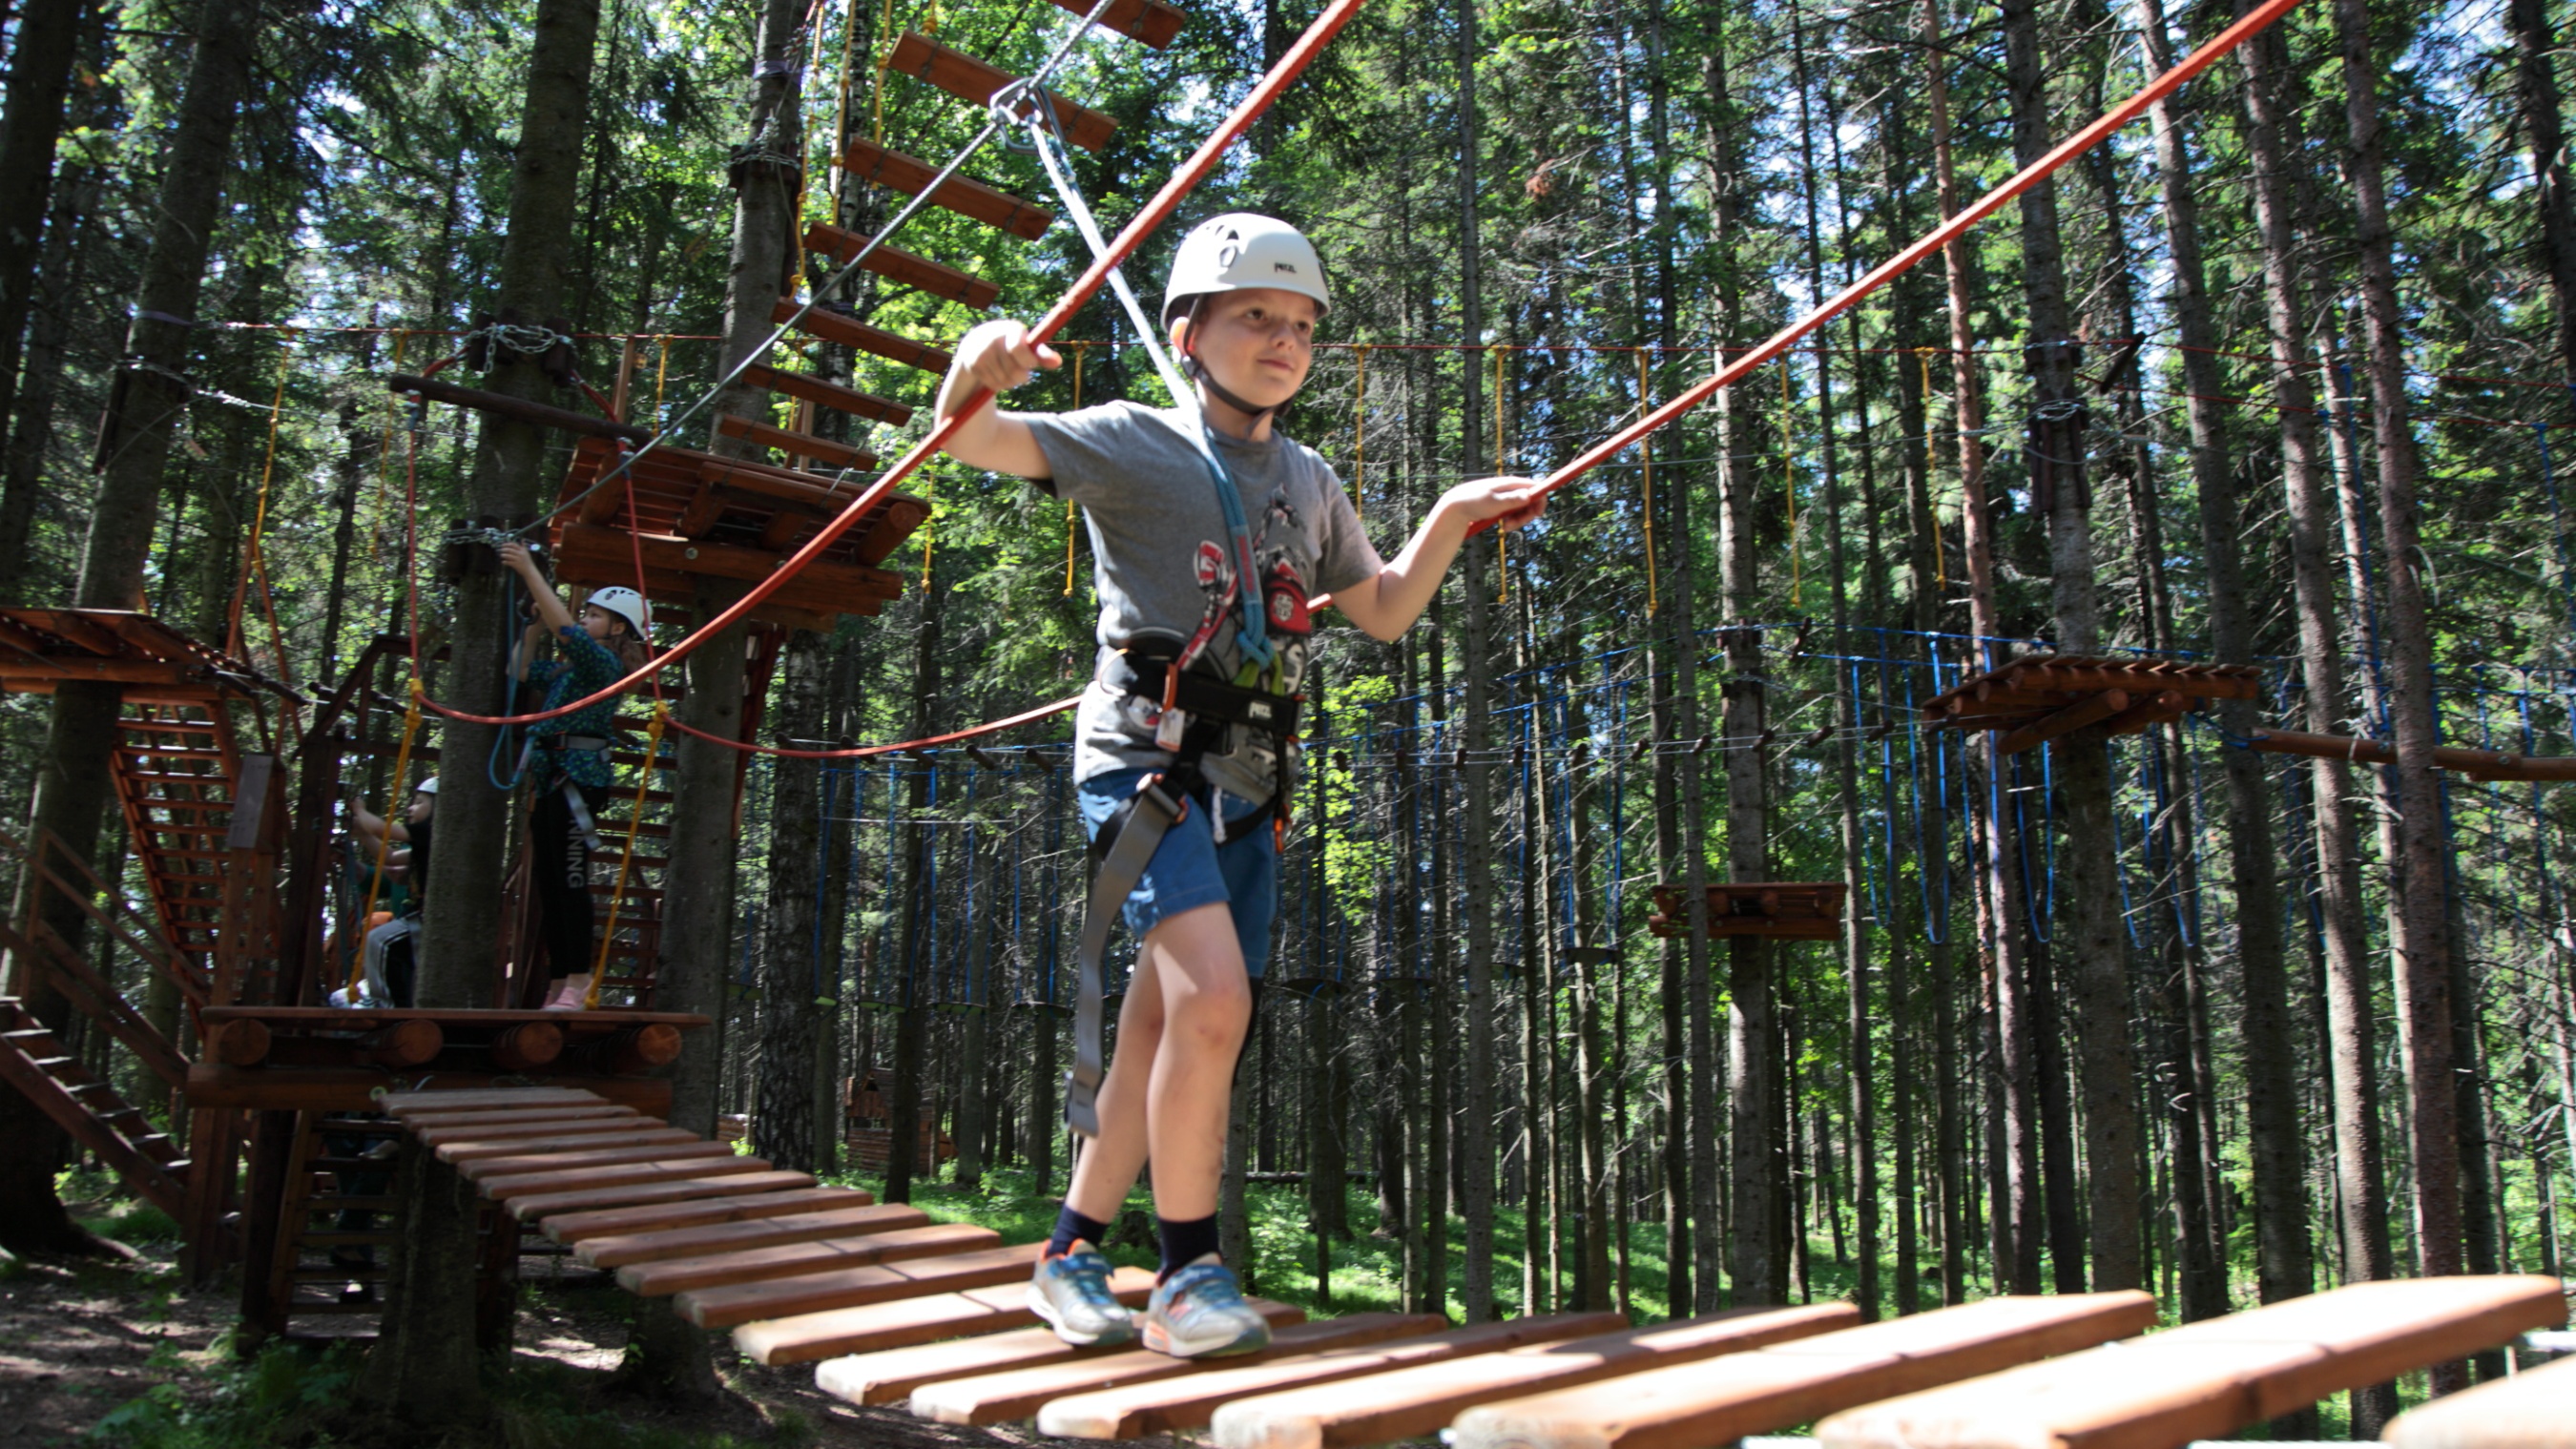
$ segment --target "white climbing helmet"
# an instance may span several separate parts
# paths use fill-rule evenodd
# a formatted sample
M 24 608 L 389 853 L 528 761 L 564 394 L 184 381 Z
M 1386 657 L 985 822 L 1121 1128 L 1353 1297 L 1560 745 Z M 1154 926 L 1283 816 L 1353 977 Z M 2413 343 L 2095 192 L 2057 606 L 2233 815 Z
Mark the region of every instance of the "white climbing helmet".
M 415 788 L 415 793 L 435 796 L 438 792 L 439 780 L 435 774 L 424 777 Z
M 1330 301 L 1319 256 L 1312 244 L 1293 226 L 1276 218 L 1250 213 L 1225 213 L 1198 224 L 1181 242 L 1170 268 L 1163 311 L 1164 325 L 1187 313 L 1194 299 L 1201 295 L 1270 286 L 1304 295 L 1315 302 L 1319 316 L 1329 310 Z
M 597 607 L 627 621 L 638 640 L 647 638 L 649 633 L 649 609 L 644 596 L 634 589 L 621 586 L 611 586 L 595 590 L 585 601 L 587 606 Z

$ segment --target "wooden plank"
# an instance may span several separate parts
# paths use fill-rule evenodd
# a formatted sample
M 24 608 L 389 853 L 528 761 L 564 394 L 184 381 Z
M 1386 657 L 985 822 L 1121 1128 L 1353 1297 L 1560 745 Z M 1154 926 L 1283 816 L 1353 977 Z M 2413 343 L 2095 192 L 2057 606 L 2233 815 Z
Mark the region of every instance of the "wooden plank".
M 1186 20 L 1183 12 L 1158 0 L 1113 0 L 1097 23 L 1135 38 L 1152 48 L 1163 49 L 1176 37 Z M 1058 7 L 1078 16 L 1087 15 L 1092 7 L 1081 0 L 1053 0 Z
M 930 195 L 934 205 L 1032 241 L 1042 237 L 1054 219 L 1050 210 L 964 177 L 952 177 Z M 880 183 L 911 195 L 920 195 L 937 177 L 939 169 L 913 157 L 895 152 L 857 136 L 850 137 L 840 159 L 844 172 L 862 181 Z
M 1859 1323 L 1858 1309 L 1850 1304 L 1834 1303 L 1791 1308 L 1743 1308 L 1646 1328 L 1629 1328 L 1558 1342 L 1410 1367 L 1352 1382 L 1304 1387 L 1236 1400 L 1216 1411 L 1210 1430 L 1223 1449 L 1317 1449 L 1431 1435 L 1462 1411 L 1492 1399 L 1565 1388 L 1674 1365 L 1701 1366 L 1705 1360 L 1814 1336 Z
M 2576 1357 L 2533 1368 L 2424 1404 L 2398 1417 L 2382 1435 L 2389 1449 L 2576 1449 Z
M 938 375 L 945 375 L 953 359 L 949 351 L 873 327 L 842 311 L 820 304 L 805 312 L 795 325 L 803 333 Z M 793 298 L 781 298 L 774 306 L 771 321 L 782 325 L 798 315 L 799 304 Z
M 2225 1437 L 2246 1425 L 2306 1407 L 2329 1394 L 2390 1380 L 2404 1372 L 2479 1352 L 2564 1319 L 2565 1305 L 2559 1280 L 2533 1275 L 2399 1280 L 2364 1283 L 2193 1324 L 2159 1334 L 1835 1414 L 1816 1426 L 1823 1449 L 1951 1449 L 2006 1443 L 2060 1449 L 2176 1449 L 2194 1439 Z
M 638 551 L 649 568 L 757 582 L 777 572 L 781 557 L 744 547 L 652 535 L 603 537 L 614 531 L 590 525 L 566 524 L 561 533 L 566 550 L 588 546 L 623 545 L 631 559 Z M 864 565 L 817 561 L 805 565 L 781 592 L 829 600 L 844 597 L 891 599 L 901 596 L 901 575 Z
M 772 1167 L 766 1159 L 733 1155 L 720 1144 L 708 1144 L 719 1148 L 724 1155 L 705 1157 L 668 1156 L 615 1165 L 532 1171 L 484 1178 L 476 1184 L 484 1195 L 503 1202 L 545 1196 L 564 1191 L 607 1188 L 760 1173 Z
M 1010 74 L 908 29 L 901 35 L 885 63 L 887 69 L 921 79 L 979 107 L 988 106 L 992 96 L 1016 79 Z M 1097 152 L 1106 147 L 1115 131 L 1115 121 L 1050 91 L 1053 112 L 1066 140 L 1086 150 Z M 1013 113 L 1024 118 L 1033 113 L 1030 103 L 1024 98 Z
M 999 298 L 997 284 L 892 246 L 879 246 L 867 254 L 864 268 L 898 283 L 981 310 L 989 310 Z M 827 253 L 843 266 L 858 255 L 868 240 L 867 236 L 829 225 L 817 224 L 808 227 L 802 242 L 807 249 Z
M 949 1256 L 1000 1246 L 1000 1235 L 992 1230 L 968 1224 L 927 1224 L 915 1227 L 760 1247 L 629 1266 L 618 1270 L 619 1285 L 640 1296 L 667 1296 L 678 1292 L 761 1282 L 815 1273 L 920 1258 Z
M 831 1209 L 864 1207 L 873 1203 L 872 1193 L 852 1188 L 810 1186 L 776 1190 L 751 1189 L 757 1195 L 714 1197 L 699 1201 L 668 1197 L 637 1199 L 633 1205 L 582 1210 L 564 1210 L 545 1217 L 539 1227 L 548 1238 L 561 1243 L 578 1243 L 615 1235 L 643 1235 L 666 1230 L 738 1222 Z
M 452 1134 L 472 1129 L 449 1129 L 449 1139 L 431 1144 L 440 1160 L 453 1164 L 480 1163 L 503 1158 L 608 1149 L 698 1142 L 702 1139 L 687 1130 L 657 1126 L 618 1131 L 549 1136 L 493 1137 L 477 1135 L 457 1139 Z
M 921 1227 L 931 1221 L 919 1209 L 903 1204 L 869 1204 L 819 1212 L 796 1213 L 656 1231 L 588 1236 L 580 1241 L 575 1255 L 585 1265 L 602 1268 L 618 1268 L 638 1264 Z
M 912 408 L 862 391 L 835 384 L 806 373 L 784 371 L 761 363 L 744 368 L 740 378 L 749 385 L 777 392 L 835 410 L 901 426 L 911 420 Z
M 603 1131 L 607 1123 L 637 1119 L 640 1115 L 632 1107 L 607 1102 L 596 1106 L 458 1114 L 414 1114 L 404 1120 L 425 1143 L 433 1146 L 462 1139 L 459 1132 L 469 1132 L 486 1140 L 515 1136 L 542 1136 L 600 1126 Z
M 458 1163 L 461 1173 L 473 1182 L 504 1181 L 533 1174 L 580 1174 L 589 1178 L 595 1169 L 617 1169 L 629 1166 L 677 1163 L 694 1158 L 734 1158 L 732 1146 L 682 1133 L 678 1140 L 645 1141 L 625 1146 L 582 1151 L 536 1152 Z M 661 1137 L 657 1134 L 635 1134 L 640 1137 Z
M 719 414 L 715 425 L 719 434 L 735 437 L 830 466 L 875 469 L 879 460 L 873 453 L 845 444 L 727 414 Z
M 1701 1444 L 1800 1423 L 1820 1413 L 2106 1341 L 2153 1325 L 2156 1305 L 2144 1293 L 1999 1298 L 1680 1366 L 1655 1368 L 1584 1386 L 1517 1396 L 1490 1392 L 1483 1407 L 1464 1407 L 1451 1436 L 1459 1445 L 1624 1446 L 1628 1449 Z
M 681 1293 L 674 1301 L 680 1314 L 702 1328 L 728 1327 L 756 1320 L 874 1304 L 891 1300 L 994 1286 L 1027 1278 L 1045 1245 L 1031 1243 L 903 1263 L 866 1266 L 733 1286 L 722 1286 Z
M 543 1107 L 609 1105 L 608 1100 L 591 1091 L 573 1088 L 510 1088 L 502 1089 L 443 1091 L 426 1090 L 384 1094 L 381 1099 L 383 1114 L 401 1121 L 426 1112 L 444 1113 Z M 208 1022 L 231 1019 L 234 1014 L 212 1007 L 202 1014 Z M 254 1014 L 264 1019 L 277 1013 L 259 1012 Z
M 1542 1316 L 1471 1326 L 1380 1346 L 1326 1351 L 1262 1364 L 1219 1367 L 1167 1382 L 1061 1397 L 1043 1407 L 1036 1418 L 1040 1434 L 1094 1439 L 1143 1437 L 1152 1433 L 1190 1431 L 1207 1425 L 1219 1406 L 1239 1398 L 1350 1380 L 1415 1365 L 1542 1344 L 1626 1327 L 1624 1316 L 1613 1311 Z
M 379 1067 L 313 1068 L 280 1073 L 264 1067 L 237 1068 L 200 1060 L 189 1065 L 185 1099 L 194 1108 L 339 1112 L 380 1111 L 378 1094 L 384 1092 L 387 1073 Z M 646 1115 L 665 1116 L 670 1110 L 672 1087 L 667 1078 L 597 1078 L 601 1099 L 628 1104 Z M 452 1078 L 443 1070 L 439 1076 L 465 1083 L 496 1080 L 494 1073 L 458 1073 Z M 452 1095 L 445 1091 L 420 1095 Z
M 993 1425 L 1030 1418 L 1048 1401 L 1067 1394 L 1162 1380 L 1199 1370 L 1205 1365 L 1132 1346 L 1123 1346 L 1113 1353 L 1084 1355 L 1057 1362 L 994 1371 L 925 1385 L 909 1397 L 909 1411 L 916 1417 L 957 1425 Z M 1384 1321 L 1396 1315 L 1370 1315 L 1376 1322 L 1359 1325 L 1356 1330 L 1342 1322 L 1307 1323 L 1303 1310 L 1267 1299 L 1250 1298 L 1245 1301 L 1273 1326 L 1272 1348 L 1228 1362 L 1261 1362 L 1379 1341 L 1386 1337 Z
M 858 1307 L 822 1311 L 748 1323 L 733 1330 L 737 1349 L 763 1365 L 785 1365 L 1025 1327 L 1038 1321 L 1027 1305 L 1026 1285 L 1015 1282 L 1006 1285 L 930 1295 Z M 1153 1289 L 1153 1273 L 1123 1266 L 1113 1271 L 1109 1285 L 1113 1296 L 1130 1307 L 1142 1307 Z
M 813 1175 L 784 1169 L 726 1175 L 708 1175 L 656 1181 L 642 1181 L 613 1186 L 591 1186 L 511 1198 L 504 1207 L 521 1222 L 562 1214 L 772 1192 L 816 1186 Z

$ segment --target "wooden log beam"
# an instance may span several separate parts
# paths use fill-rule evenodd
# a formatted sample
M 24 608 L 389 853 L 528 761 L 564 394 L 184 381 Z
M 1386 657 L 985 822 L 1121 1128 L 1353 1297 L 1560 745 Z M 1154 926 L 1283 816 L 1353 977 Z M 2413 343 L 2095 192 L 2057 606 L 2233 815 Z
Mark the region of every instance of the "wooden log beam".
M 2389 1449 L 2576 1449 L 2576 1357 L 2533 1368 L 2416 1407 L 2395 1419 L 2382 1436 Z
M 1182 12 L 1158 0 L 1113 0 L 1097 23 L 1128 35 L 1155 49 L 1167 48 L 1185 23 L 1186 17 Z M 1081 0 L 1052 0 L 1060 8 L 1078 16 L 1088 15 L 1092 7 Z
M 2129 707 L 2106 720 L 2103 725 L 2105 733 L 2113 736 L 2137 733 L 2180 718 L 2192 708 L 2193 699 L 2179 691 L 2167 690 L 2135 698 Z
M 979 107 L 988 105 L 992 96 L 1015 79 L 1008 73 L 908 29 L 901 35 L 885 63 L 884 68 L 920 79 Z M 1097 152 L 1108 144 L 1116 127 L 1111 118 L 1050 92 L 1051 107 L 1066 139 L 1086 150 Z M 1024 118 L 1032 114 L 1032 104 L 1024 98 L 1013 113 Z
M 948 350 L 916 341 L 863 323 L 854 316 L 827 305 L 816 305 L 798 318 L 800 304 L 792 298 L 782 298 L 773 306 L 772 323 L 781 325 L 797 317 L 796 328 L 808 335 L 944 377 L 953 359 Z
M 1207 1425 L 1222 1405 L 1237 1400 L 1311 1386 L 1354 1380 L 1411 1366 L 1570 1340 L 1626 1327 L 1625 1316 L 1611 1311 L 1537 1316 L 1471 1326 L 1369 1347 L 1331 1351 L 1252 1366 L 1213 1366 L 1200 1373 L 1168 1382 L 1062 1397 L 1041 1408 L 1037 1422 L 1041 1434 L 1087 1439 L 1140 1438 L 1153 1433 L 1184 1433 Z
M 2567 1309 L 2559 1280 L 2535 1275 L 2392 1280 L 2357 1284 L 1834 1414 L 1816 1425 L 1821 1449 L 1978 1449 L 2000 1444 L 2046 1446 L 2052 1449 L 2174 1449 L 2307 1407 L 2321 1398 L 2492 1348 L 2526 1331 L 2562 1323 Z
M 740 380 L 752 386 L 779 393 L 839 411 L 899 426 L 909 423 L 913 410 L 909 407 L 869 393 L 835 384 L 806 373 L 784 371 L 764 364 L 753 364 L 743 369 Z
M 963 177 L 952 177 L 929 194 L 933 205 L 1031 241 L 1042 238 L 1054 219 L 1049 209 Z M 937 180 L 938 168 L 911 156 L 892 151 L 855 134 L 847 139 L 840 160 L 844 172 L 866 182 L 878 182 L 909 195 L 921 195 Z
M 728 1327 L 760 1319 L 866 1305 L 899 1299 L 1013 1283 L 1027 1277 L 1045 1245 L 1030 1243 L 896 1264 L 883 1264 L 809 1274 L 771 1281 L 709 1288 L 680 1294 L 675 1301 L 679 1313 L 702 1328 Z
M 771 1366 L 809 1362 L 850 1354 L 1025 1327 L 1038 1321 L 1027 1307 L 1027 1289 L 1023 1283 L 1009 1282 L 1002 1285 L 935 1294 L 851 1308 L 826 1310 L 746 1323 L 733 1331 L 735 1347 L 758 1363 Z M 1114 1270 L 1108 1283 L 1112 1297 L 1131 1307 L 1143 1307 L 1153 1288 L 1152 1272 L 1123 1266 Z
M 1633 1375 L 1680 1366 L 1709 1367 L 1706 1361 L 1848 1328 L 1860 1320 L 1856 1306 L 1834 1303 L 1792 1308 L 1745 1308 L 1644 1328 L 1632 1328 L 1556 1343 L 1411 1367 L 1361 1380 L 1240 1399 L 1216 1410 L 1210 1430 L 1221 1449 L 1324 1449 L 1430 1435 L 1476 1404 L 1612 1380 L 1603 1395 L 1614 1393 Z
M 891 246 L 880 245 L 867 253 L 864 268 L 900 284 L 980 310 L 989 310 L 998 299 L 999 285 Z M 870 238 L 835 226 L 814 223 L 803 236 L 806 249 L 826 253 L 843 266 L 858 256 Z
M 766 1173 L 771 1165 L 762 1158 L 739 1156 L 700 1158 L 672 1156 L 616 1166 L 562 1170 L 542 1170 L 482 1179 L 477 1185 L 486 1196 L 509 1203 L 523 1221 L 528 1214 L 517 1213 L 520 1201 L 550 1197 L 559 1192 L 614 1189 L 619 1187 L 655 1185 Z
M 924 1224 L 912 1227 L 738 1249 L 630 1265 L 617 1270 L 619 1286 L 640 1296 L 659 1296 L 916 1259 L 943 1257 L 1000 1247 L 1000 1234 L 972 1224 Z
M 874 1203 L 873 1195 L 861 1189 L 810 1186 L 781 1189 L 757 1189 L 753 1195 L 725 1196 L 710 1195 L 704 1200 L 664 1198 L 637 1204 L 591 1209 L 566 1209 L 543 1218 L 539 1229 L 553 1241 L 579 1245 L 595 1238 L 642 1235 L 709 1225 L 758 1221 L 775 1217 L 862 1208 Z
M 660 1176 L 607 1185 L 574 1186 L 546 1192 L 530 1192 L 508 1199 L 503 1207 L 520 1222 L 613 1209 L 775 1193 L 785 1196 L 787 1190 L 815 1188 L 817 1181 L 811 1174 L 767 1167 L 757 1159 L 744 1158 L 739 1161 L 757 1164 L 759 1171 L 725 1172 L 708 1165 L 700 1166 L 700 1175 Z
M 500 415 L 514 420 L 581 435 L 644 444 L 654 436 L 649 429 L 492 392 L 455 385 L 437 379 L 397 373 L 388 378 L 389 391 Z
M 899 1231 L 931 1225 L 926 1214 L 907 1204 L 869 1204 L 649 1231 L 593 1235 L 580 1240 L 575 1257 L 588 1266 L 610 1269 L 718 1254 Z

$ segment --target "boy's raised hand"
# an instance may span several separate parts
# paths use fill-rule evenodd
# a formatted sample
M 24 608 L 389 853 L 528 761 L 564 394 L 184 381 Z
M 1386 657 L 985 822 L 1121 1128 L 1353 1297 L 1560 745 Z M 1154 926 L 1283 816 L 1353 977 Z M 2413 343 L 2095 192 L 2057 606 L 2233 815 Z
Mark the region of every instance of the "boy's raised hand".
M 1062 365 L 1062 356 L 1046 344 L 1030 341 L 1027 324 L 1015 319 L 998 319 L 978 325 L 960 342 L 954 372 L 977 386 L 1002 394 L 1029 382 L 1038 370 L 1055 370 Z
M 1497 476 L 1457 484 L 1445 493 L 1443 505 L 1468 524 L 1470 536 L 1491 528 L 1514 532 L 1537 519 L 1544 513 L 1546 494 L 1541 481 L 1525 477 Z

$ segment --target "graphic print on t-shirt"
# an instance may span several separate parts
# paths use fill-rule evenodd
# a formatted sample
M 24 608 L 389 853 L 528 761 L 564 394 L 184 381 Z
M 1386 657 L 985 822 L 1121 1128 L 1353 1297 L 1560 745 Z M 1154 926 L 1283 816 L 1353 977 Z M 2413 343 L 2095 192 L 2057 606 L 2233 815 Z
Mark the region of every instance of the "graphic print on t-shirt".
M 1287 550 L 1268 547 L 1274 526 L 1285 537 L 1296 537 L 1300 524 L 1294 507 L 1283 490 L 1272 495 L 1252 540 L 1252 553 L 1262 572 L 1262 604 L 1272 655 L 1269 667 L 1257 669 L 1245 664 L 1240 640 L 1241 622 L 1239 583 L 1229 550 L 1219 541 L 1201 539 L 1195 550 L 1195 578 L 1203 600 L 1203 613 L 1180 658 L 1184 668 L 1204 659 L 1210 671 L 1235 684 L 1276 693 L 1295 693 L 1302 681 L 1312 629 L 1304 581 Z

